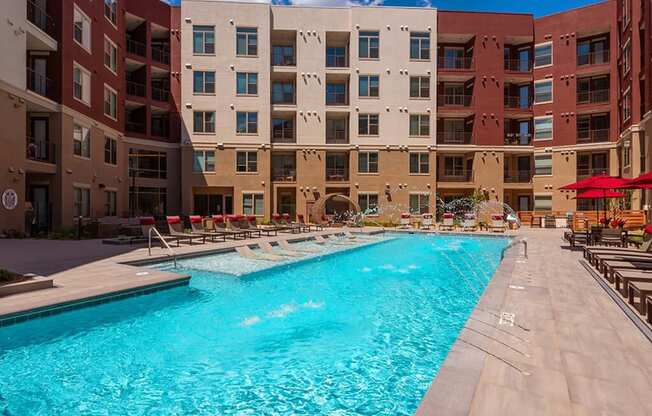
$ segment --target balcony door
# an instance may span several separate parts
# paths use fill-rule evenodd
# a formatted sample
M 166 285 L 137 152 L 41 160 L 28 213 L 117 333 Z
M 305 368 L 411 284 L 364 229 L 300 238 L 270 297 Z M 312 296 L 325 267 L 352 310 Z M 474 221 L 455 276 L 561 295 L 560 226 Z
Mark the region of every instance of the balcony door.
M 526 120 L 520 120 L 518 124 L 519 124 L 519 145 L 529 145 L 530 143 L 530 121 Z
M 30 68 L 31 70 L 31 80 L 28 80 L 31 84 L 33 91 L 41 95 L 46 96 L 47 92 L 47 61 L 46 57 L 37 56 L 33 56 L 30 58 L 31 62 Z

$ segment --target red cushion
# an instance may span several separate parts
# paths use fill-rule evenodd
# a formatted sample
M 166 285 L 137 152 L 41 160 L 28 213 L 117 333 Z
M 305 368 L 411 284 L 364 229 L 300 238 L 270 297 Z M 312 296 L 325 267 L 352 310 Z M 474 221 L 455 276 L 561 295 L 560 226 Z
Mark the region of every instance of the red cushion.
M 238 220 L 238 216 L 236 215 L 227 215 L 226 218 L 228 221 L 234 221 Z
M 272 217 L 274 220 L 278 220 L 282 218 L 281 215 L 277 214 L 273 214 Z
M 170 224 L 180 224 L 181 222 L 181 218 L 178 216 L 167 216 L 167 223 Z
M 443 216 L 445 218 L 454 218 L 454 215 L 451 213 L 444 213 Z
M 140 225 L 155 225 L 155 221 L 154 217 L 139 217 Z
M 410 218 L 410 214 L 408 213 L 401 213 L 400 217 L 404 219 L 409 218 Z
M 212 219 L 215 223 L 223 223 L 224 221 L 224 217 L 221 215 L 214 215 L 213 214 Z
M 236 216 L 235 214 L 236 220 L 243 220 L 247 217 L 245 216 L 240 214 L 237 214 Z
M 502 215 L 492 214 L 491 218 L 493 219 L 491 220 L 503 220 L 503 216 Z
M 300 220 L 303 220 L 304 219 L 304 215 L 302 214 L 297 214 L 297 218 Z
M 290 215 L 286 213 L 282 214 L 282 217 L 285 219 L 289 219 L 290 217 Z
M 645 224 L 644 231 L 645 233 L 652 234 L 652 224 L 647 224 L 646 226 Z
M 198 215 L 191 215 L 193 216 L 189 216 L 190 223 L 201 223 L 202 221 L 202 217 Z
M 250 215 L 245 218 L 249 221 L 256 221 L 256 216 L 254 215 Z

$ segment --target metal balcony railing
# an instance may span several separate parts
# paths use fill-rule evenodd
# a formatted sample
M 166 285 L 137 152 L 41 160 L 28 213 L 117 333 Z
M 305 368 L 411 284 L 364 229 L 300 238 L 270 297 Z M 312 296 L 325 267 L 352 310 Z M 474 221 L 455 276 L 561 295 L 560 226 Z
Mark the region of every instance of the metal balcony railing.
M 296 102 L 294 93 L 272 93 L 272 104 L 289 105 L 294 105 Z
M 472 181 L 473 175 L 473 170 L 445 169 L 438 175 L 438 181 L 445 182 L 468 182 Z
M 532 71 L 532 62 L 528 60 L 514 59 L 504 59 L 504 70 L 506 71 L 513 72 L 528 73 Z
M 296 182 L 296 168 L 276 168 L 272 167 L 272 180 L 278 182 Z
M 608 174 L 609 170 L 608 166 L 603 168 L 578 168 L 577 171 L 577 177 L 580 178 L 589 177 L 599 175 L 604 175 Z
M 505 108 L 512 109 L 529 110 L 532 106 L 532 102 L 528 97 L 527 99 L 517 96 L 510 96 L 504 95 L 504 104 Z
M 437 139 L 438 143 L 443 144 L 453 144 L 457 145 L 462 144 L 471 144 L 472 132 L 468 131 L 448 131 L 444 130 L 437 133 Z
M 146 57 L 146 45 L 143 43 L 136 41 L 132 39 L 127 39 L 126 44 L 127 48 L 127 52 L 131 54 L 143 57 Z
M 504 173 L 504 183 L 531 183 L 533 174 L 532 170 L 505 170 Z
M 127 95 L 142 97 L 146 97 L 146 85 L 144 84 L 139 83 L 131 81 L 126 81 L 126 85 Z
M 326 168 L 326 181 L 335 182 L 341 182 L 348 181 L 349 175 L 348 169 L 344 168 Z
M 154 87 L 152 87 L 152 99 L 161 102 L 167 102 L 169 101 L 170 91 L 165 89 Z
M 329 68 L 344 68 L 348 67 L 348 57 L 345 55 L 327 55 L 326 58 L 326 67 Z
M 169 65 L 170 61 L 170 55 L 168 51 L 162 47 L 152 46 L 151 49 L 152 56 L 152 60 L 167 65 Z
M 145 123 L 141 122 L 125 121 L 125 130 L 129 132 L 136 133 L 145 134 L 146 130 L 146 126 Z
M 295 66 L 296 64 L 295 56 L 293 55 L 289 55 L 281 53 L 273 53 L 272 56 L 272 65 L 275 66 Z
M 26 159 L 53 164 L 56 163 L 55 154 L 56 156 L 55 148 L 55 144 L 50 142 L 49 140 L 37 140 L 32 137 L 27 136 L 26 141 Z
M 452 107 L 458 106 L 467 107 L 471 105 L 472 95 L 468 94 L 441 94 L 436 98 L 438 98 L 437 102 L 439 107 L 440 106 L 446 107 L 450 106 L 454 106 Z
M 332 105 L 337 106 L 348 105 L 348 98 L 347 93 L 332 93 L 332 92 L 326 94 L 326 105 Z
M 55 29 L 54 20 L 48 15 L 46 11 L 39 6 L 32 0 L 27 0 L 27 19 L 44 32 L 54 38 L 55 33 Z
M 272 131 L 272 143 L 295 143 L 296 141 L 294 134 L 294 129 L 290 128 L 273 128 Z
M 577 104 L 600 103 L 604 103 L 609 102 L 610 89 L 605 89 L 601 90 L 593 90 L 577 91 Z
M 166 123 L 152 123 L 151 130 L 151 134 L 154 136 L 160 137 L 164 137 L 164 138 L 169 136 L 169 129 Z
M 605 64 L 609 62 L 609 50 L 602 50 L 604 51 L 586 53 L 577 55 L 577 66 L 594 65 L 600 65 Z
M 349 142 L 349 138 L 347 132 L 348 131 L 336 131 L 333 133 L 327 134 L 326 137 L 326 144 L 348 144 Z
M 47 98 L 52 98 L 53 94 L 53 89 L 54 85 L 52 80 L 43 75 L 36 72 L 27 66 L 26 71 L 26 81 L 27 89 Z
M 577 143 L 590 143 L 603 142 L 608 141 L 609 137 L 609 129 L 577 129 Z
M 473 69 L 473 57 L 439 57 L 438 62 L 438 68 L 445 70 L 469 70 Z
M 532 137 L 532 133 L 505 133 L 504 144 L 507 145 L 518 145 L 527 146 L 531 144 Z

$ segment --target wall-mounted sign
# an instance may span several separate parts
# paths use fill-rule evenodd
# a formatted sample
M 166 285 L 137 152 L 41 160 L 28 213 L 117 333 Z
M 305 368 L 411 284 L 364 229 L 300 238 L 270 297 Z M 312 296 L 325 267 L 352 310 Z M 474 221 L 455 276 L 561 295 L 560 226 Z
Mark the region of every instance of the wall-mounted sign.
M 10 188 L 5 190 L 2 194 L 2 204 L 4 208 L 8 210 L 12 210 L 16 208 L 18 205 L 18 196 L 15 190 Z

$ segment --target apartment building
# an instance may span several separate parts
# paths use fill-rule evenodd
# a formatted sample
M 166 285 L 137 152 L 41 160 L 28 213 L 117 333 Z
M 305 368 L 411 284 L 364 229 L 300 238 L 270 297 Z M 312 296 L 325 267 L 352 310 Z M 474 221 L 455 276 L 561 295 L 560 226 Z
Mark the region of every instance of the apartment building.
M 114 0 L 22 0 L 9 2 L 5 7 L 7 17 L 2 23 L 0 50 L 5 58 L 0 65 L 0 102 L 3 128 L 0 134 L 2 145 L 0 187 L 4 196 L 0 216 L 0 230 L 14 230 L 34 234 L 72 225 L 77 217 L 91 218 L 135 215 L 148 203 L 147 211 L 153 211 L 154 204 L 162 214 L 169 208 L 178 210 L 178 197 L 161 202 L 166 188 L 178 195 L 179 183 L 179 119 L 178 115 L 179 81 L 172 74 L 178 70 L 170 53 L 179 37 L 172 33 L 178 25 L 178 11 L 158 1 Z M 133 94 L 135 79 L 144 82 L 137 94 Z

